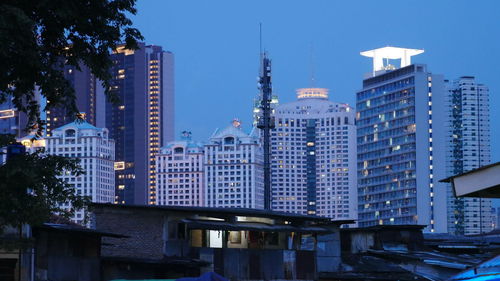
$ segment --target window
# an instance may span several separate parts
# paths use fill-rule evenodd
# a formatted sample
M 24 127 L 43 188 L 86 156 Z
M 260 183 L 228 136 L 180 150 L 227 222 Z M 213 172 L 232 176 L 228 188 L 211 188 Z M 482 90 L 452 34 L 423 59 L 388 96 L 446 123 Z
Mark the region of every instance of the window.
M 74 129 L 69 129 L 65 131 L 65 136 L 68 137 L 74 137 L 76 132 L 75 131 Z

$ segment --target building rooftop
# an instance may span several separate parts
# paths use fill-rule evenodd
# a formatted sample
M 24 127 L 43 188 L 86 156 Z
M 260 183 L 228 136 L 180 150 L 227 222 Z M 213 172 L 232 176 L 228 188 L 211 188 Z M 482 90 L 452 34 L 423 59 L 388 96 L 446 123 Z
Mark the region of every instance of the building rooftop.
M 56 131 L 61 131 L 69 128 L 82 129 L 103 130 L 101 129 L 103 128 L 98 128 L 89 123 L 84 120 L 76 120 L 72 122 L 55 129 L 53 130 Z
M 234 119 L 231 124 L 231 125 L 226 127 L 222 130 L 216 129 L 210 138 L 210 140 L 222 139 L 223 138 L 229 137 L 231 136 L 242 140 L 246 143 L 251 141 L 252 139 L 256 138 L 254 129 L 248 134 L 241 129 L 241 124 L 238 119 Z
M 229 135 L 241 138 L 249 137 L 250 136 L 246 133 L 240 128 L 236 128 L 232 126 L 229 126 L 221 130 L 217 130 L 212 137 L 213 138 L 221 138 Z

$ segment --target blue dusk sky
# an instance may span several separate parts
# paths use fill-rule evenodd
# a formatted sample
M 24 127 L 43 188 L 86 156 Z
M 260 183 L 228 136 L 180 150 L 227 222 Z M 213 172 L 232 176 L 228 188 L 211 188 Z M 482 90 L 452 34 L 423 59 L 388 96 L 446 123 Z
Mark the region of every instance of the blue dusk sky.
M 159 45 L 175 54 L 176 133 L 186 130 L 192 131 L 194 140 L 206 141 L 216 128 L 228 126 L 234 117 L 242 120 L 244 129 L 249 130 L 251 125 L 253 100 L 258 92 L 256 85 L 259 63 L 259 23 L 263 23 L 263 44 L 273 61 L 273 88 L 281 103 L 295 100 L 295 89 L 313 86 L 310 73 L 314 71 L 315 86 L 330 89 L 330 100 L 338 102 L 348 103 L 355 107 L 355 94 L 361 87 L 363 74 L 371 71 L 371 59 L 360 56 L 358 52 L 389 45 L 393 46 L 424 49 L 425 53 L 412 58 L 414 62 L 427 64 L 430 71 L 437 74 L 444 74 L 447 79 L 453 79 L 463 76 L 475 76 L 478 82 L 488 85 L 490 90 L 492 161 L 500 161 L 500 16 L 500 1 L 333 1 L 192 1 L 180 0 L 176 1 L 142 0 L 137 3 L 138 14 L 133 17 L 135 26 L 141 30 L 147 44 Z

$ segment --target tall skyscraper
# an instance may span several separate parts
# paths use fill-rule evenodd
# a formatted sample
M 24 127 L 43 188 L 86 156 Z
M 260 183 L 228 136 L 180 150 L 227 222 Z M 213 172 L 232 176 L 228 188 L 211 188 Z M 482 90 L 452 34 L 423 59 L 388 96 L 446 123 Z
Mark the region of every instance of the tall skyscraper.
M 73 87 L 75 92 L 76 103 L 81 116 L 87 122 L 95 126 L 97 123 L 97 97 L 99 89 L 102 95 L 103 94 L 103 90 L 92 74 L 89 68 L 82 64 L 79 71 L 75 66 L 66 65 L 63 70 L 65 78 L 68 80 Z M 62 106 L 57 106 L 59 107 L 52 108 L 46 111 L 47 128 L 46 126 L 47 136 L 52 135 L 52 130 L 74 121 L 75 120 L 75 116 L 68 115 L 67 109 Z
M 150 46 L 140 43 L 138 50 L 130 50 L 120 47 L 111 55 L 114 62 L 112 72 L 113 78 L 111 91 L 115 92 L 120 100 L 119 104 L 106 103 L 106 126 L 110 131 L 110 136 L 116 141 L 116 161 L 115 165 L 117 192 L 115 202 L 121 204 L 155 204 L 157 199 L 155 180 L 156 155 L 161 147 L 174 139 L 174 57 L 172 53 L 164 51 L 160 46 Z
M 203 163 L 204 159 L 203 145 L 191 140 L 191 135 L 188 131 L 183 133 L 180 141 L 174 141 L 161 148 L 160 152 L 156 157 L 156 176 L 157 204 L 162 205 L 199 206 L 204 206 L 204 167 Z
M 259 139 L 256 135 L 255 128 L 249 135 L 241 129 L 239 120 L 234 120 L 233 124 L 220 131 L 218 129 L 211 137 L 208 143 L 204 146 L 205 158 L 204 162 L 205 174 L 205 204 L 209 207 L 232 207 L 264 209 L 263 161 L 263 152 Z
M 356 138 L 355 115 L 354 109 L 346 104 L 328 101 L 328 89 L 316 88 L 306 88 L 297 90 L 297 101 L 284 104 L 277 106 L 274 113 L 275 127 L 271 134 L 272 176 L 272 209 L 280 211 L 325 216 L 337 219 L 356 219 L 357 215 L 356 164 Z
M 489 90 L 487 86 L 476 83 L 475 78 L 471 76 L 464 76 L 452 81 L 447 81 L 446 102 L 447 150 L 447 176 L 459 174 L 489 164 L 491 159 L 490 144 L 489 103 Z M 465 235 L 484 233 L 492 230 L 491 223 L 491 199 L 469 198 L 457 198 L 453 195 L 451 185 L 448 184 L 448 229 L 450 233 Z
M 86 122 L 73 122 L 52 130 L 52 136 L 46 138 L 46 153 L 49 154 L 75 158 L 80 159 L 80 166 L 84 169 L 85 174 L 78 176 L 64 174 L 62 178 L 74 186 L 78 195 L 84 196 L 88 196 L 92 202 L 105 203 L 114 203 L 115 195 L 114 149 L 114 141 L 109 138 L 109 134 L 107 129 L 97 128 Z M 83 223 L 84 217 L 84 210 L 78 210 L 72 220 L 77 223 Z M 65 207 L 71 207 L 67 204 Z
M 411 64 L 411 56 L 421 54 L 423 50 L 388 47 L 362 52 L 361 55 L 373 58 L 373 72 L 363 80 L 363 89 L 357 93 L 357 137 L 358 199 L 359 227 L 387 224 L 414 224 L 427 225 L 426 231 L 447 232 L 446 213 L 446 187 L 440 187 L 439 180 L 445 177 L 444 163 L 445 159 L 444 147 L 444 80 L 442 75 L 431 74 L 425 64 Z M 400 60 L 400 68 L 390 64 L 391 60 Z

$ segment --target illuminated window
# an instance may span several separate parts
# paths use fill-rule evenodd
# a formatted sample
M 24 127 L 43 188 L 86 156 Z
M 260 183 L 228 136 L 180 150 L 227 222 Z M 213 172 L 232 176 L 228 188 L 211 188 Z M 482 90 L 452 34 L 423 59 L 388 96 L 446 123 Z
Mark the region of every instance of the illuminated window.
M 125 162 L 123 161 L 119 162 L 115 162 L 114 165 L 114 170 L 124 170 L 125 168 Z

